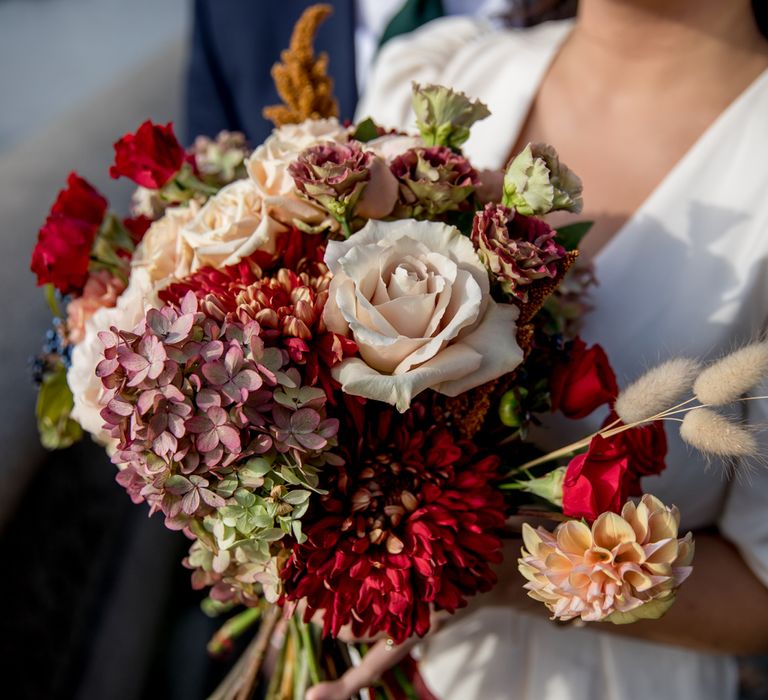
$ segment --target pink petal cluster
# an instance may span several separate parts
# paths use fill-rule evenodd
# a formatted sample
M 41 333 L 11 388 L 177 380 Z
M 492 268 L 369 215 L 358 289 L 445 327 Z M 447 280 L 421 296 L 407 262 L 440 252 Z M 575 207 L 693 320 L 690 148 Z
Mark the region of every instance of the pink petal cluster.
M 585 621 L 607 621 L 624 624 L 638 619 L 660 617 L 672 604 L 677 589 L 690 573 L 694 550 L 691 533 L 678 540 L 679 513 L 676 508 L 667 506 L 647 493 L 636 506 L 632 501 L 625 503 L 620 516 L 610 512 L 602 513 L 594 522 L 591 528 L 582 521 L 570 520 L 558 526 L 553 533 L 540 527 L 535 530 L 526 523 L 523 528 L 524 546 L 518 568 L 528 582 L 525 586 L 531 597 L 544 603 L 551 612 L 553 619 L 570 620 L 578 617 Z
M 105 388 L 102 415 L 111 436 L 119 441 L 112 460 L 122 467 L 118 479 L 136 502 L 147 499 L 153 510 L 162 510 L 170 527 L 184 527 L 192 517 L 202 517 L 226 503 L 217 485 L 246 458 L 272 450 L 289 454 L 294 464 L 330 448 L 339 425 L 337 420 L 325 418 L 325 396 L 320 392 L 309 402 L 291 401 L 291 392 L 301 388 L 301 376 L 286 350 L 271 345 L 258 321 L 250 319 L 243 323 L 200 310 L 211 306 L 188 292 L 178 307 L 168 305 L 161 310 L 151 309 L 131 333 L 113 328 L 99 335 L 106 349 L 96 371 Z
M 558 271 L 557 262 L 566 256 L 566 250 L 555 241 L 556 233 L 547 223 L 540 219 L 521 215 L 500 204 L 489 203 L 475 215 L 471 237 L 480 258 L 505 292 L 524 302 L 528 299 L 526 286 L 538 279 L 555 277 Z

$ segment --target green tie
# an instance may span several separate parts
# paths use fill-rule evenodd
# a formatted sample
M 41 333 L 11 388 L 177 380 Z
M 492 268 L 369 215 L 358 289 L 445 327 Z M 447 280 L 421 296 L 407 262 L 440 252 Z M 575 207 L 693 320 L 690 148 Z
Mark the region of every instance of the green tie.
M 443 16 L 444 12 L 442 0 L 406 0 L 403 6 L 386 27 L 379 44 L 381 46 L 393 37 L 410 32 L 430 21 Z

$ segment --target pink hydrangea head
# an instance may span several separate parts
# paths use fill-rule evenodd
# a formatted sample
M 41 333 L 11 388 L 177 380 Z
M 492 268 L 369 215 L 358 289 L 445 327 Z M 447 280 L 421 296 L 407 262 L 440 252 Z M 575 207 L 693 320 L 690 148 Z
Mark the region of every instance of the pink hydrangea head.
M 96 369 L 105 389 L 102 416 L 118 447 L 112 459 L 121 466 L 121 481 L 135 498 L 146 498 L 154 509 L 162 510 L 171 526 L 187 526 L 191 519 L 203 517 L 223 506 L 227 495 L 220 490 L 221 481 L 251 457 L 273 451 L 287 454 L 294 465 L 313 458 L 334 446 L 338 424 L 325 418 L 326 393 L 317 388 L 298 402 L 285 399 L 285 391 L 301 390 L 302 375 L 292 362 L 289 352 L 278 346 L 279 334 L 267 334 L 257 320 L 234 309 L 226 320 L 201 310 L 207 307 L 189 291 L 179 304 L 151 310 L 131 333 L 113 328 L 101 336 L 105 356 Z
M 543 220 L 518 214 L 504 205 L 489 203 L 474 216 L 471 238 L 480 258 L 504 292 L 523 302 L 527 301 L 527 287 L 537 279 L 554 278 L 558 275 L 558 262 L 566 256 L 566 250 L 556 242 L 556 232 Z

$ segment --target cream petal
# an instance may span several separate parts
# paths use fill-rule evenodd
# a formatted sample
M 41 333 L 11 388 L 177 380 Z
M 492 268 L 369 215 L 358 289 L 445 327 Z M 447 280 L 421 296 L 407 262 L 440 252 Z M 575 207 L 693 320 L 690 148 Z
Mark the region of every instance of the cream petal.
M 386 343 L 382 342 L 373 342 L 381 337 L 373 334 L 365 327 L 358 327 L 354 324 L 350 324 L 353 334 L 358 346 L 358 351 L 361 357 L 376 371 L 392 376 L 404 376 L 396 370 L 404 359 L 409 357 L 419 350 L 428 340 L 419 338 L 414 339 L 403 336 L 397 336 Z
M 476 371 L 467 373 L 460 378 L 442 383 L 434 388 L 440 393 L 450 396 L 455 396 L 515 370 L 523 360 L 523 352 L 516 340 L 516 321 L 519 315 L 519 311 L 516 306 L 490 302 L 480 325 L 458 343 L 454 343 L 451 347 L 467 346 L 482 356 L 482 364 Z
M 635 533 L 631 526 L 620 516 L 614 513 L 607 512 L 599 515 L 593 524 L 592 531 L 595 542 L 599 545 L 608 549 L 612 549 L 620 544 L 627 542 L 631 542 L 635 540 Z
M 399 265 L 390 276 L 386 285 L 388 300 L 393 300 L 405 296 L 429 293 L 430 281 L 430 277 L 425 264 L 419 260 L 421 270 L 412 269 L 414 266 L 403 264 Z
M 410 405 L 411 399 L 422 391 L 443 381 L 452 379 L 477 368 L 482 360 L 481 356 L 465 348 L 449 346 L 438 357 L 402 375 L 381 374 L 356 357 L 346 359 L 332 370 L 333 375 L 342 385 L 343 392 L 395 405 L 400 412 L 406 411 Z
M 580 521 L 570 520 L 559 526 L 556 534 L 558 547 L 565 552 L 581 555 L 592 546 L 593 542 L 592 533 L 589 527 Z
M 355 209 L 355 214 L 366 219 L 381 219 L 391 213 L 398 196 L 399 184 L 386 163 L 382 158 L 375 158 L 370 167 L 371 176 Z
M 653 542 L 669 538 L 676 538 L 678 531 L 677 521 L 674 514 L 669 510 L 665 509 L 652 513 L 649 519 L 649 539 Z
M 339 289 L 346 285 L 352 285 L 349 291 L 353 296 L 354 292 L 354 283 L 343 275 L 332 277 L 328 292 L 328 298 L 334 300 L 335 303 L 326 303 L 323 312 L 323 322 L 329 331 L 345 336 L 349 334 L 349 326 L 338 304 L 338 297 Z M 342 291 L 342 296 L 346 293 Z
M 419 365 L 435 356 L 445 345 L 458 336 L 462 329 L 475 323 L 477 319 L 482 300 L 480 289 L 474 281 L 470 274 L 462 270 L 458 270 L 456 281 L 451 290 L 451 299 L 445 315 L 448 320 L 442 329 L 432 337 L 418 350 L 404 359 L 395 370 L 396 375 L 410 371 L 414 366 Z M 455 304 L 454 314 L 450 312 L 450 304 Z
M 424 338 L 429 323 L 436 309 L 437 293 L 430 294 L 417 294 L 410 296 L 402 296 L 385 303 L 377 305 L 376 310 L 402 335 L 409 338 Z
M 539 533 L 538 529 L 534 529 L 529 523 L 523 523 L 522 528 L 522 538 L 525 549 L 533 556 L 538 556 L 539 545 L 541 544 L 542 539 Z

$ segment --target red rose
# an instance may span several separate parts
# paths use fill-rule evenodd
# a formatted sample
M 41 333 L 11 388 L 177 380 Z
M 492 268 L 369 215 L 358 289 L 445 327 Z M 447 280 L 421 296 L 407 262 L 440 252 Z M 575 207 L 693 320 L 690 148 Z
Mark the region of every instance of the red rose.
M 134 245 L 138 245 L 143 238 L 144 235 L 153 222 L 150 218 L 143 215 L 131 218 L 125 218 L 123 221 L 123 225 L 128 232 Z
M 91 251 L 98 227 L 81 220 L 66 218 L 62 216 L 50 216 L 40 230 L 37 244 L 33 252 L 31 268 L 38 278 L 38 285 L 50 283 L 64 294 L 81 292 L 87 280 L 89 260 Z
M 550 380 L 552 411 L 559 410 L 569 418 L 579 419 L 588 415 L 601 405 L 613 402 L 618 394 L 618 388 L 615 376 L 607 357 L 601 346 L 596 344 L 590 348 L 578 337 L 574 342 L 570 352 L 568 362 L 555 367 Z
M 101 225 L 108 205 L 107 200 L 89 183 L 72 171 L 67 180 L 67 187 L 60 192 L 50 211 L 50 215 L 57 215 L 67 218 L 80 220 L 91 224 L 97 227 Z
M 584 518 L 591 522 L 604 512 L 609 511 L 618 513 L 629 495 L 628 491 L 629 483 L 628 477 L 629 459 L 624 440 L 614 438 L 606 439 L 596 435 L 590 443 L 587 453 L 575 456 L 568 465 L 563 485 L 563 512 L 566 516 L 574 518 Z
M 158 189 L 165 185 L 181 168 L 185 159 L 185 151 L 175 137 L 171 123 L 164 126 L 154 124 L 148 120 L 141 125 L 135 134 L 125 134 L 115 145 L 115 163 L 110 169 L 110 174 L 114 179 L 123 176 L 148 189 Z
M 628 479 L 628 493 L 632 496 L 638 496 L 642 494 L 640 483 L 640 477 L 660 474 L 666 467 L 665 459 L 667 451 L 667 443 L 665 429 L 662 420 L 629 429 L 615 436 L 612 440 L 622 440 L 629 460 Z M 616 421 L 617 416 L 613 411 L 605 421 L 606 426 Z
M 32 254 L 31 269 L 37 276 L 39 285 L 50 283 L 64 294 L 81 292 L 86 282 L 91 250 L 107 208 L 107 200 L 83 178 L 72 172 L 68 178 L 66 188 L 60 192 L 45 223 L 38 234 L 38 241 Z

